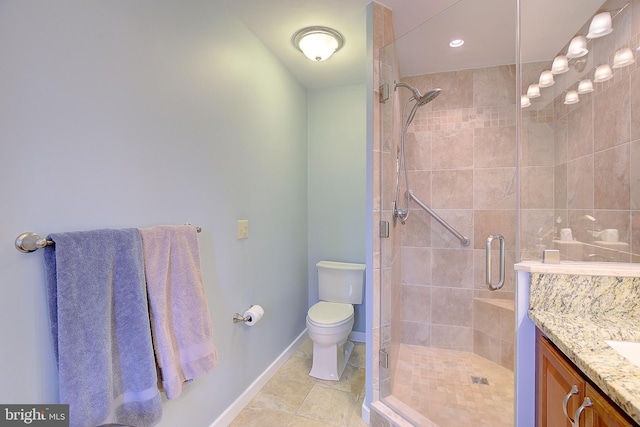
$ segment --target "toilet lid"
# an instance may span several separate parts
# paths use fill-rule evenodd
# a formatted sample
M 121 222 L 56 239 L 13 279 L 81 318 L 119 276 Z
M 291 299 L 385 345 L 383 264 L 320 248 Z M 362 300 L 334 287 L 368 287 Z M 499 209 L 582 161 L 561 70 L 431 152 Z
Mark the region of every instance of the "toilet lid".
M 320 324 L 333 324 L 343 322 L 350 319 L 352 317 L 354 312 L 353 305 L 349 304 L 320 301 L 311 307 L 308 312 L 308 317 L 312 322 Z

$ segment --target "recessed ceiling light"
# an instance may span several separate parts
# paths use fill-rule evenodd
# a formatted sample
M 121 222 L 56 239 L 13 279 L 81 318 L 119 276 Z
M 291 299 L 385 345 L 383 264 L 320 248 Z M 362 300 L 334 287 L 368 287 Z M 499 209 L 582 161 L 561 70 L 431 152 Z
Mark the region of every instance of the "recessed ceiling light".
M 462 39 L 453 39 L 455 40 L 451 40 L 449 44 L 450 47 L 454 47 L 454 48 L 462 46 L 464 44 L 464 40 Z

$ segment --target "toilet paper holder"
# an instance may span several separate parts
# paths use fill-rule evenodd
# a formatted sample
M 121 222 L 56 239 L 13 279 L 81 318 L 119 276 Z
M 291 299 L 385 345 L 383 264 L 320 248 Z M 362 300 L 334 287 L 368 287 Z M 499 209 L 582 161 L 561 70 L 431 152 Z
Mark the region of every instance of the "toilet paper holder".
M 236 323 L 245 323 L 250 321 L 252 317 L 248 316 L 244 316 L 244 315 L 237 312 L 233 315 L 233 322 Z M 249 309 L 250 309 L 255 305 L 250 305 Z
M 251 317 L 247 316 L 246 317 L 239 313 L 235 313 L 233 316 L 233 322 L 236 323 L 242 323 L 246 322 L 250 320 L 250 318 Z

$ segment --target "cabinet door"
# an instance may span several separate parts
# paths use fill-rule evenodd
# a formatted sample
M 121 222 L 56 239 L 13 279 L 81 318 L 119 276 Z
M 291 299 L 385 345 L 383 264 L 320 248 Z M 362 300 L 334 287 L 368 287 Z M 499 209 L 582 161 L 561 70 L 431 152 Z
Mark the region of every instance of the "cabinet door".
M 545 337 L 539 334 L 537 349 L 537 367 L 538 371 L 537 378 L 537 427 L 572 427 L 572 423 L 569 417 L 573 418 L 577 409 L 584 400 L 585 392 L 585 382 L 577 371 L 553 345 L 549 343 Z M 563 407 L 565 403 L 567 407 L 567 416 Z
M 628 418 L 625 414 L 607 398 L 601 394 L 601 392 L 587 383 L 585 393 L 590 400 L 592 406 L 585 408 L 580 419 L 584 418 L 584 422 L 585 427 L 627 427 L 638 426 L 633 421 Z

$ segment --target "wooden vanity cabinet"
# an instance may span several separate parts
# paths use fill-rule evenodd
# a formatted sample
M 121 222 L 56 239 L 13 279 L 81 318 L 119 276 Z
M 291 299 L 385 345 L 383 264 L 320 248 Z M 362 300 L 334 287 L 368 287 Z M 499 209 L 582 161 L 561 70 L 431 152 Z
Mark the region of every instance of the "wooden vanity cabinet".
M 585 409 L 581 419 L 584 418 L 584 427 L 618 427 L 637 426 L 638 424 L 632 422 L 625 414 L 597 389 L 590 384 L 586 385 L 586 395 L 590 400 L 592 406 Z
M 536 352 L 537 365 L 536 404 L 536 427 L 573 427 L 571 419 L 584 399 L 585 393 L 585 381 L 569 362 L 542 334 L 538 333 Z M 563 406 L 566 405 L 566 416 Z
M 585 377 L 538 329 L 537 333 L 536 356 L 536 427 L 638 427 L 637 423 L 632 420 L 612 402 L 598 389 L 587 381 Z M 584 406 L 579 417 L 579 424 L 574 425 L 573 421 L 582 404 Z

